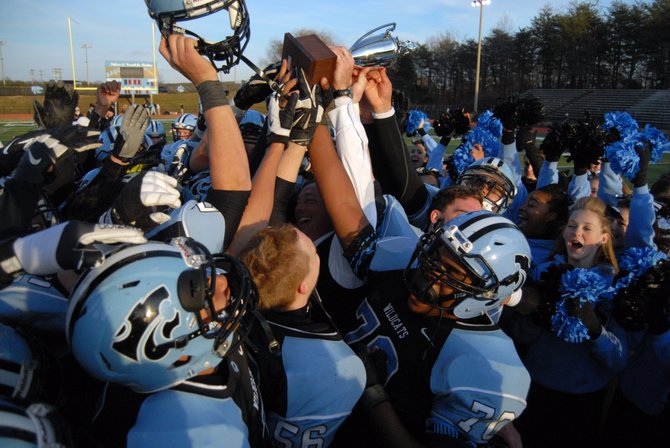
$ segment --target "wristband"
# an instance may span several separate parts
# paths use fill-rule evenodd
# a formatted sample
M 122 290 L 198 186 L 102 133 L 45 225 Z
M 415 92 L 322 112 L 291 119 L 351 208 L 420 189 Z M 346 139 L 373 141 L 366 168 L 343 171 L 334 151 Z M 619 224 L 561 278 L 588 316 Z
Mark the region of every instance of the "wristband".
M 501 142 L 505 145 L 513 143 L 515 141 L 514 130 L 509 130 L 505 129 L 504 131 L 503 129 L 503 136 L 502 134 Z
M 350 98 L 353 98 L 353 92 L 351 87 L 347 88 L 338 90 L 334 90 L 332 95 L 333 99 L 340 98 L 338 97 L 346 96 Z
M 205 81 L 199 84 L 197 88 L 202 106 L 203 113 L 214 107 L 229 105 L 229 101 L 227 97 L 228 92 L 219 81 L 212 80 L 208 81 Z
M 359 408 L 365 411 L 370 411 L 380 404 L 384 402 L 390 400 L 384 388 L 381 384 L 375 384 L 365 389 L 357 404 Z

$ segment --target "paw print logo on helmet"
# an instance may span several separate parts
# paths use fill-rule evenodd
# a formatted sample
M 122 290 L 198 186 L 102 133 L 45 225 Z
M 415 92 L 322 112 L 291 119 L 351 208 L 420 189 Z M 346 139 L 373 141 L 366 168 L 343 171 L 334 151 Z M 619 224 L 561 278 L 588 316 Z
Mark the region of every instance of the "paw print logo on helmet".
M 66 321 L 66 337 L 78 362 L 92 376 L 103 381 L 116 382 L 139 392 L 149 393 L 171 387 L 216 365 L 245 339 L 249 332 L 251 311 L 257 304 L 257 292 L 244 265 L 235 258 L 224 255 L 211 256 L 203 245 L 187 238 L 175 238 L 169 243 L 150 242 L 146 244 L 126 247 L 110 255 L 102 265 L 93 268 L 83 275 L 72 294 Z M 230 294 L 222 307 L 215 293 L 217 280 L 222 281 L 225 276 Z
M 531 258 L 530 248 L 524 236 L 513 222 L 497 214 L 483 210 L 460 215 L 445 223 L 438 223 L 421 238 L 404 273 L 404 279 L 412 295 L 420 301 L 458 318 L 467 319 L 481 315 L 503 304 L 506 299 L 523 285 Z
M 463 170 L 457 181 L 458 184 L 470 186 L 482 192 L 483 200 L 483 205 L 484 209 L 501 214 L 505 212 L 512 203 L 517 193 L 517 189 L 514 180 L 515 177 L 511 169 L 503 160 L 493 157 L 486 157 L 473 163 Z
M 185 34 L 196 38 L 198 52 L 209 59 L 218 70 L 228 74 L 230 68 L 238 64 L 243 52 L 247 45 L 250 37 L 250 23 L 248 11 L 244 0 L 201 0 L 195 1 L 173 0 L 145 0 L 150 17 L 156 20 L 161 33 L 165 38 L 174 33 Z M 177 25 L 178 22 L 201 18 L 226 9 L 229 16 L 229 26 L 232 33 L 224 38 L 216 41 L 204 37 Z M 218 67 L 217 62 L 221 63 Z

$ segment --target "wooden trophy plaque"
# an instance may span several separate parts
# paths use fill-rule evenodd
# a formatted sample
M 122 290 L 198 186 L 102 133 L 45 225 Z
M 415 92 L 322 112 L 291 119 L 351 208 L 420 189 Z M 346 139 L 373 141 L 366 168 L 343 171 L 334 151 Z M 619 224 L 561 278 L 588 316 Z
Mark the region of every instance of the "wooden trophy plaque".
M 296 38 L 289 33 L 285 33 L 282 52 L 282 58 L 287 59 L 290 67 L 300 67 L 305 71 L 309 85 L 311 86 L 320 82 L 321 78 L 326 77 L 332 86 L 333 76 L 336 64 L 337 57 L 319 37 L 314 34 L 302 36 Z

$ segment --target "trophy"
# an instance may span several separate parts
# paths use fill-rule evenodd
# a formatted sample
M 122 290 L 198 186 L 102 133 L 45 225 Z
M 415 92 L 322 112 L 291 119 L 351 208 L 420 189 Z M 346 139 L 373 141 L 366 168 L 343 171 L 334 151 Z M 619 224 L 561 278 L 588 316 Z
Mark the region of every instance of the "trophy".
M 402 43 L 397 38 L 392 36 L 391 32 L 395 30 L 396 23 L 390 23 L 376 28 L 363 35 L 349 48 L 354 58 L 356 65 L 360 67 L 377 67 L 381 66 L 388 67 L 394 64 L 398 57 L 416 48 L 415 44 L 409 41 Z M 383 29 L 381 33 L 373 34 Z
M 322 77 L 326 77 L 332 85 L 334 71 L 336 66 L 337 56 L 317 35 L 313 34 L 297 37 L 292 36 L 290 33 L 286 33 L 284 39 L 282 54 L 282 59 L 287 59 L 290 67 L 298 67 L 303 69 L 306 75 L 306 79 L 310 86 L 319 83 Z

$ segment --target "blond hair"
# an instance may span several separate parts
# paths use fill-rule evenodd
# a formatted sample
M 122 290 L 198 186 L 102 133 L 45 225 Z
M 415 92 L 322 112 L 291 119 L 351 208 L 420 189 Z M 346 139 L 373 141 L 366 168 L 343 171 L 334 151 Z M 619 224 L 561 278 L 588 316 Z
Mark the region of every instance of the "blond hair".
M 611 265 L 616 275 L 619 269 L 615 254 L 610 220 L 605 213 L 607 206 L 603 201 L 595 197 L 582 197 L 575 202 L 569 210 L 568 219 L 574 212 L 582 210 L 590 211 L 597 215 L 603 232 L 608 235 L 607 241 L 598 248 L 594 259 L 596 264 L 600 265 L 605 264 Z M 562 237 L 558 239 L 558 253 L 565 255 L 567 254 L 567 250 L 564 238 Z
M 292 225 L 286 224 L 279 227 L 264 229 L 254 235 L 242 251 L 240 257 L 248 268 L 259 293 L 259 309 L 273 309 L 282 310 L 292 303 L 299 285 L 307 275 L 309 268 L 308 256 L 300 249 L 297 229 Z

